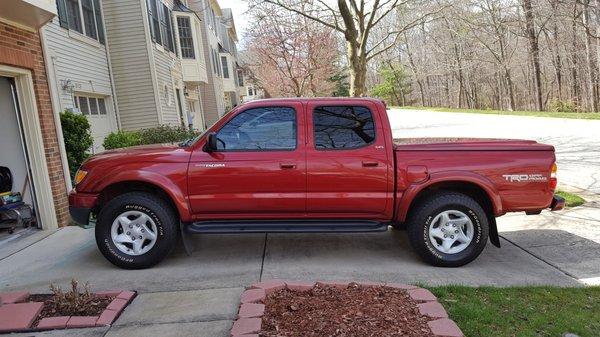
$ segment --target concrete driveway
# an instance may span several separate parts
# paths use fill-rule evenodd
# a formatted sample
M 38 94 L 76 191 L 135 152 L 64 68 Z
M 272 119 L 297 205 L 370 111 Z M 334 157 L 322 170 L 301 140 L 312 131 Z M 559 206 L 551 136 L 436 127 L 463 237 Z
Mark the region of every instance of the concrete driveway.
M 530 139 L 549 144 L 554 145 L 556 149 L 559 182 L 595 193 L 600 194 L 600 120 L 587 120 L 517 116 L 462 113 L 450 113 L 421 110 L 389 109 L 388 113 L 395 138 L 416 137 L 469 137 Z
M 390 110 L 395 137 L 433 137 L 453 136 L 476 137 L 532 138 L 557 146 L 561 182 L 585 188 L 591 201 L 585 206 L 555 214 L 546 211 L 539 216 L 509 215 L 499 219 L 502 247 L 498 249 L 489 244 L 481 256 L 471 264 L 458 268 L 435 268 L 422 263 L 409 247 L 405 232 L 393 231 L 368 234 L 310 234 L 305 235 L 283 234 L 215 235 L 193 237 L 195 252 L 189 257 L 180 248 L 159 265 L 149 270 L 130 271 L 118 269 L 103 259 L 95 245 L 93 231 L 71 226 L 52 233 L 35 233 L 0 247 L 0 291 L 19 289 L 46 292 L 50 283 L 67 285 L 71 278 L 89 282 L 95 290 L 120 289 L 138 290 L 139 295 L 112 328 L 58 331 L 36 334 L 42 336 L 143 336 L 152 335 L 173 336 L 227 336 L 236 312 L 240 294 L 244 287 L 256 281 L 274 278 L 305 280 L 363 280 L 441 285 L 452 284 L 509 286 L 514 285 L 542 285 L 575 286 L 600 281 L 600 202 L 594 201 L 600 191 L 600 139 L 593 136 L 593 128 L 600 130 L 600 122 L 524 117 L 444 113 L 420 111 Z

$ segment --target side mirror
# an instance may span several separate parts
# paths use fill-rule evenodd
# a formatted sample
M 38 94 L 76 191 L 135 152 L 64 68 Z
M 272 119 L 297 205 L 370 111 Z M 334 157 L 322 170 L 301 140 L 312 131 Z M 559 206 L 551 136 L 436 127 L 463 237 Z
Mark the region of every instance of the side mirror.
M 217 136 L 215 132 L 212 132 L 207 135 L 207 141 L 203 149 L 205 152 L 209 153 L 217 151 Z

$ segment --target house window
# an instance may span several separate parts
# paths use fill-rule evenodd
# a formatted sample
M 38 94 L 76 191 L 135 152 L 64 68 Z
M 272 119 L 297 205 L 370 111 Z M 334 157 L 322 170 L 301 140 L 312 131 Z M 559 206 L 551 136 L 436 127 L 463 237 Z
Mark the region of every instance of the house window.
M 248 87 L 247 90 L 248 96 L 252 96 L 254 95 L 254 91 L 252 87 Z
M 78 0 L 62 0 L 66 1 L 67 17 L 69 30 L 70 29 L 77 31 L 81 33 L 83 32 L 81 24 L 81 19 Z
M 94 8 L 93 7 L 92 0 L 81 0 L 81 3 L 83 15 L 83 19 L 85 30 L 85 34 L 89 37 L 94 38 L 92 39 L 97 39 L 97 28 L 95 22 Z
M 157 0 L 147 0 L 147 4 L 150 29 L 151 37 L 154 42 L 161 44 L 161 39 L 159 19 L 159 14 L 157 10 Z
M 76 31 L 96 40 L 103 44 L 105 43 L 105 39 L 104 34 L 100 0 L 56 0 L 57 4 L 59 22 L 61 27 Z
M 237 73 L 238 86 L 242 87 L 243 86 L 244 86 L 243 72 L 240 68 L 239 70 L 238 68 Z
M 181 53 L 182 58 L 191 59 L 195 59 L 194 47 L 191 28 L 190 19 L 186 17 L 177 17 L 177 21 L 179 34 Z
M 221 60 L 223 72 L 223 77 L 225 78 L 229 78 L 229 72 L 228 61 L 226 56 L 221 56 Z
M 84 115 L 107 115 L 107 110 L 105 100 L 104 98 L 91 97 L 85 96 L 77 95 L 74 97 L 75 105 L 80 111 Z

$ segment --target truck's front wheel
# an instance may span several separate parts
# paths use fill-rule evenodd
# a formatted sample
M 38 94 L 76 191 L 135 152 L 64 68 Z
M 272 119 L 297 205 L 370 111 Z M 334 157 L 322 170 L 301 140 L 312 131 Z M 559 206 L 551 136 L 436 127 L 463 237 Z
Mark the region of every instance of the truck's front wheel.
M 488 237 L 488 221 L 485 213 L 481 206 L 473 199 L 463 194 L 452 192 L 443 192 L 431 196 L 426 199 L 411 212 L 408 223 L 408 233 L 411 245 L 422 258 L 429 263 L 436 266 L 451 267 L 461 266 L 472 261 L 480 255 L 486 244 Z
M 122 268 L 131 269 L 139 269 L 151 267 L 165 258 L 175 245 L 178 233 L 177 228 L 177 217 L 171 208 L 165 201 L 154 195 L 142 192 L 133 192 L 121 195 L 109 201 L 101 210 L 98 216 L 95 232 L 96 240 L 98 247 L 102 253 L 111 263 Z

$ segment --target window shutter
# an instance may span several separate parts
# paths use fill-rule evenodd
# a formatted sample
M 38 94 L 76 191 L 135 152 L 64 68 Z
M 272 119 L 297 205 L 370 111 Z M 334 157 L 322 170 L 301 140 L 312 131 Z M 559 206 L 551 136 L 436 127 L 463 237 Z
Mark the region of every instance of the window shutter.
M 166 5 L 163 6 L 164 14 L 164 18 L 166 29 L 166 46 L 170 51 L 174 52 L 173 30 L 171 16 L 172 12 L 170 11 Z
M 57 3 L 57 7 L 59 22 L 60 26 L 64 28 L 69 28 L 68 22 L 68 18 L 66 9 L 65 0 L 57 0 L 56 3 Z
M 98 38 L 99 42 L 103 44 L 105 43 L 104 31 L 102 13 L 100 0 L 94 0 L 94 10 L 96 19 Z
M 155 7 L 155 0 L 146 0 L 147 4 L 148 18 L 150 33 L 152 41 L 156 41 L 154 26 L 154 17 L 155 13 L 153 11 L 153 3 Z

